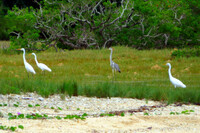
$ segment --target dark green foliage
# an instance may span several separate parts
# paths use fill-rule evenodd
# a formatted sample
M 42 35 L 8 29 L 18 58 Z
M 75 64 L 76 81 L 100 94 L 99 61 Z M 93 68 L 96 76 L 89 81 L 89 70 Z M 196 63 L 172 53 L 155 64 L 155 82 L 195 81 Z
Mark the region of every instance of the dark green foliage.
M 173 51 L 171 55 L 173 57 L 189 57 L 187 58 L 192 57 L 200 57 L 200 48 L 194 48 L 190 49 L 182 49 Z
M 78 1 L 73 3 L 73 7 L 71 2 L 59 1 L 59 4 L 49 4 L 45 1 L 41 1 L 40 3 L 43 10 L 42 15 L 41 13 L 38 4 L 32 2 L 31 6 L 25 2 L 15 2 L 17 6 L 13 6 L 12 10 L 8 11 L 7 15 L 2 18 L 3 25 L 1 24 L 3 28 L 0 32 L 0 38 L 8 38 L 8 34 L 13 31 L 20 33 L 20 36 L 10 36 L 11 42 L 11 49 L 18 47 L 23 47 L 35 50 L 45 50 L 49 47 L 58 47 L 64 49 L 89 48 L 104 47 L 104 43 L 108 47 L 112 45 L 124 45 L 134 47 L 140 49 L 175 47 L 181 48 L 188 45 L 192 47 L 199 44 L 200 30 L 199 24 L 200 18 L 199 14 L 200 6 L 198 0 L 194 0 L 190 1 L 186 0 L 166 1 L 155 0 L 153 1 L 130 0 L 124 13 L 120 18 L 123 9 L 119 1 L 116 3 L 112 1 L 102 1 L 100 4 L 104 10 L 101 12 L 99 7 L 97 8 L 98 12 L 93 12 L 92 10 L 99 1 L 94 0 L 90 1 L 83 0 L 85 1 Z M 81 9 L 85 9 L 87 6 L 90 7 L 87 11 L 80 11 Z M 85 42 L 89 44 L 98 43 L 95 45 L 86 45 Z M 125 0 L 123 6 L 124 8 L 127 1 Z M 10 5 L 14 5 L 12 1 Z M 61 8 L 65 6 L 65 10 Z M 64 6 L 57 6 L 61 4 Z M 64 10 L 66 13 L 62 14 Z M 84 8 L 83 5 L 87 5 Z M 119 19 L 115 18 L 119 17 Z

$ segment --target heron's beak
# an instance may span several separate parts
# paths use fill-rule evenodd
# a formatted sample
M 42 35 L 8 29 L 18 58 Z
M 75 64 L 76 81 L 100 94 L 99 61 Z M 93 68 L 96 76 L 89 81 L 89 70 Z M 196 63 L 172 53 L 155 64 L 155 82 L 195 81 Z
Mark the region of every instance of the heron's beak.
M 22 50 L 20 49 L 15 49 L 18 50 Z
M 31 54 L 31 53 L 27 55 L 29 56 L 33 55 Z

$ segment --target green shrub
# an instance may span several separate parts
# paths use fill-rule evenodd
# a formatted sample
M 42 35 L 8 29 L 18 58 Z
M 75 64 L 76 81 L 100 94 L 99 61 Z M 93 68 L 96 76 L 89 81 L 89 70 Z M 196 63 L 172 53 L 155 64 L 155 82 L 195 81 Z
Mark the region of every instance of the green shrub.
M 200 48 L 195 48 L 191 49 L 186 49 L 176 50 L 172 52 L 171 56 L 174 57 L 200 57 Z

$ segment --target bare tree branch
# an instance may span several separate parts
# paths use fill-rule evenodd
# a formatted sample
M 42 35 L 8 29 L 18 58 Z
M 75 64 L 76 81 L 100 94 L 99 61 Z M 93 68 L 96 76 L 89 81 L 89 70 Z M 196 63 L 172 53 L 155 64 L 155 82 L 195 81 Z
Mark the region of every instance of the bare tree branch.
M 166 34 L 164 34 L 165 40 L 165 47 L 167 45 L 169 38 L 170 35 Z
M 10 35 L 12 33 L 17 35 L 17 39 L 19 39 L 20 35 L 20 33 L 14 32 L 10 32 Z
M 177 18 L 177 11 L 174 11 L 175 18 L 182 26 L 181 20 L 183 19 L 183 15 L 180 16 L 180 18 Z
M 92 15 L 96 13 L 100 14 L 102 13 L 98 12 L 97 8 L 102 1 L 103 0 L 100 0 L 94 7 L 91 13 L 91 16 L 94 16 Z
M 106 46 L 108 43 L 109 42 L 115 41 L 114 40 L 110 38 L 111 39 L 106 40 L 103 46 L 103 48 L 106 48 Z

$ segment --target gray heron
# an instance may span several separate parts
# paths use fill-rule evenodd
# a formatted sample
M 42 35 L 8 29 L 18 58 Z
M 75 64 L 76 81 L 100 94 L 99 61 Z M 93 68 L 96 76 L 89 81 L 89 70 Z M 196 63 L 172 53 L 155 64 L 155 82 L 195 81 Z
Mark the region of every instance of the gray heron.
M 110 57 L 110 65 L 112 69 L 113 77 L 115 76 L 115 72 L 118 71 L 120 73 L 121 73 L 120 69 L 118 65 L 117 63 L 116 65 L 116 63 L 112 61 L 112 57 L 113 49 L 111 48 L 108 49 L 111 50 Z

